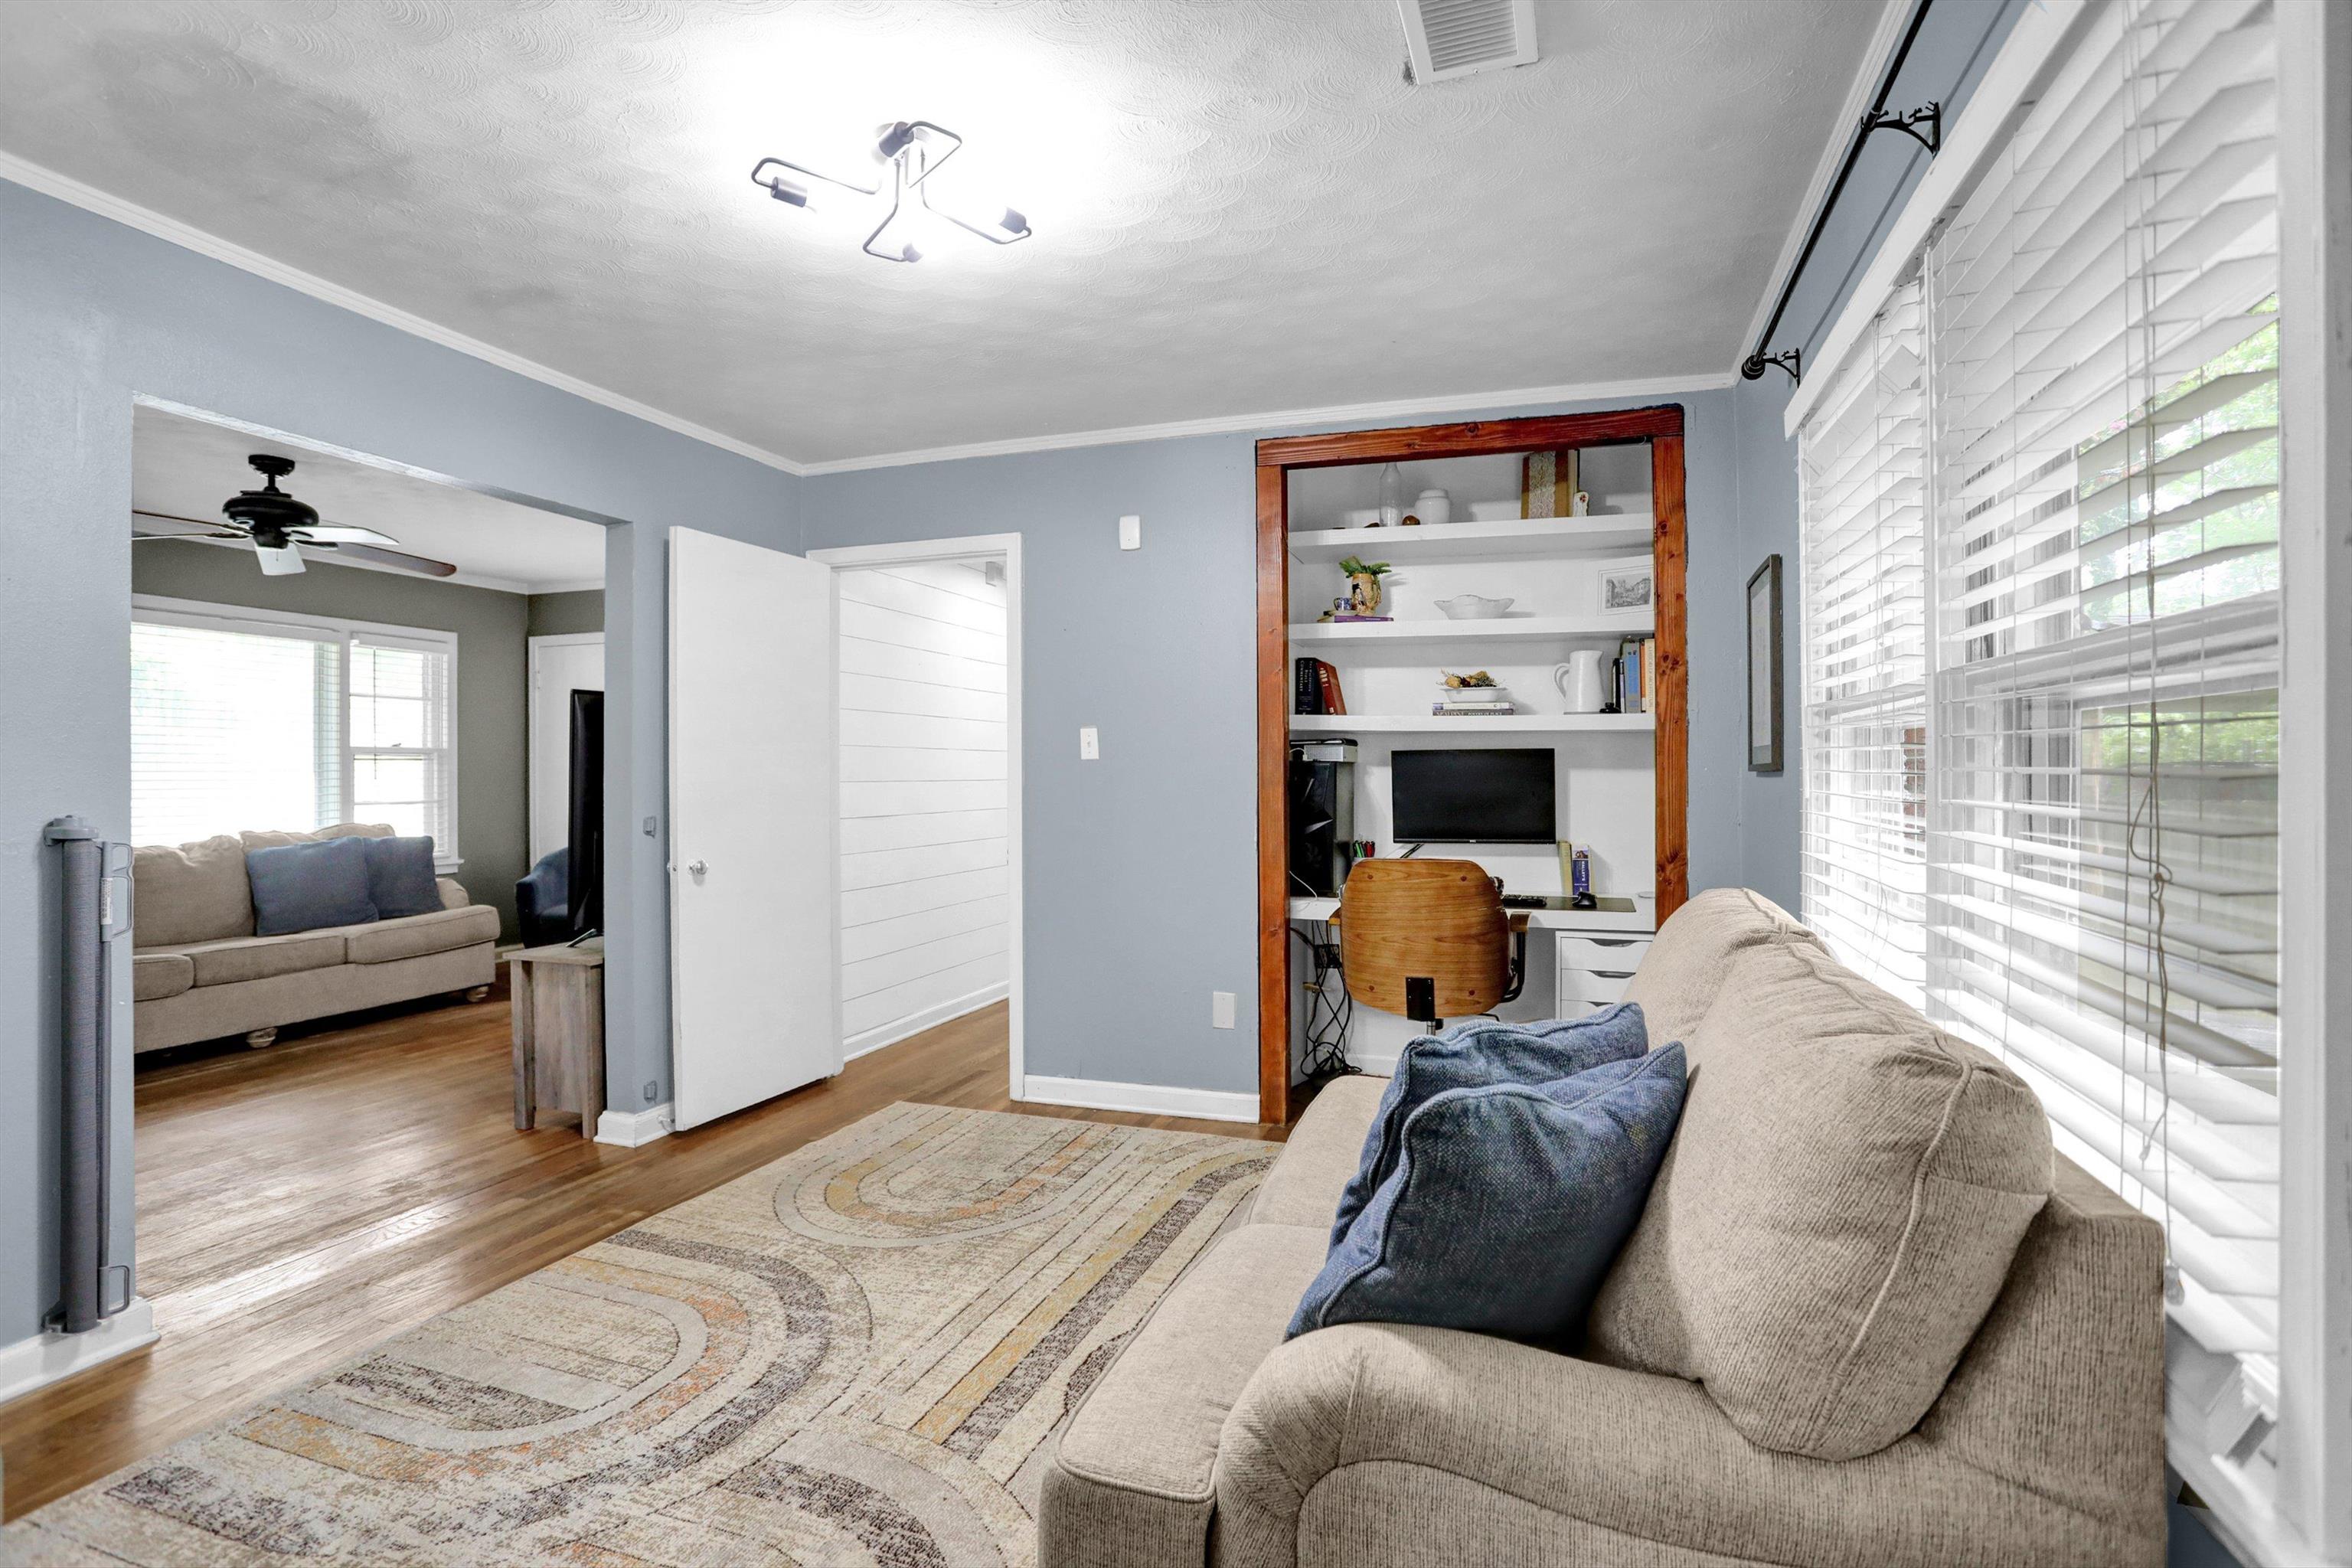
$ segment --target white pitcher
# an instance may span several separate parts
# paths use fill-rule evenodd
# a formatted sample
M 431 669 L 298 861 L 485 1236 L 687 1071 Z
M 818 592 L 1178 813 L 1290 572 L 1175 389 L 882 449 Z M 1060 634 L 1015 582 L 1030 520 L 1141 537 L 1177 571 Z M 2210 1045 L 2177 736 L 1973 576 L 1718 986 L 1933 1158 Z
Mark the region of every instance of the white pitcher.
M 1551 676 L 1565 703 L 1564 711 L 1570 713 L 1597 713 L 1602 710 L 1605 701 L 1601 653 L 1596 650 L 1583 649 L 1572 653 L 1570 661 L 1555 667 Z

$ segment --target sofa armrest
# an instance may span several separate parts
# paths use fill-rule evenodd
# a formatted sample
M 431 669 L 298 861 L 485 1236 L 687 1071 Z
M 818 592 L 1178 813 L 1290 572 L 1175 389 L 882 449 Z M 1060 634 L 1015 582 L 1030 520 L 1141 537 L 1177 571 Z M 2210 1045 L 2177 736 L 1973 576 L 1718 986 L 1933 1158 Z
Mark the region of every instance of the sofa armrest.
M 446 877 L 436 879 L 443 906 L 446 910 L 470 906 L 470 896 L 457 881 Z
M 2162 1561 L 2161 1530 L 2152 1541 L 1966 1464 L 1915 1435 L 1861 1460 L 1829 1462 L 1759 1449 L 1741 1437 L 1700 1386 L 1478 1335 L 1423 1328 L 1362 1324 L 1323 1330 L 1286 1343 L 1262 1363 L 1224 1424 L 1216 1467 L 1219 1568 L 1284 1568 L 1343 1562 L 1374 1568 L 1467 1562 L 1693 1560 L 1810 1565 L 1813 1568 L 1925 1568 L 1930 1564 L 2152 1564 Z

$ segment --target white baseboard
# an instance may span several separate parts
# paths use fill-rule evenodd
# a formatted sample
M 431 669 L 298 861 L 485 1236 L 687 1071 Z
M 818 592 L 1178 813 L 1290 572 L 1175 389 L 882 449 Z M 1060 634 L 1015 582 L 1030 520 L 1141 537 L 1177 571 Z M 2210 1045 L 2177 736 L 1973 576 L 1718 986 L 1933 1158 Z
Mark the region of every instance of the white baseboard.
M 1001 980 L 971 994 L 930 1006 L 844 1039 L 844 1061 L 852 1060 L 1008 997 L 1009 984 Z
M 1028 1102 L 1200 1119 L 1255 1123 L 1258 1120 L 1259 1101 L 1255 1093 L 1203 1090 L 1157 1085 L 1024 1075 L 1017 1099 Z
M 124 1310 L 89 1331 L 77 1335 L 45 1331 L 0 1349 L 0 1404 L 16 1398 L 104 1362 L 150 1345 L 158 1340 L 152 1304 L 144 1297 L 133 1297 Z
M 608 1109 L 599 1114 L 594 1141 L 624 1147 L 638 1147 L 667 1135 L 674 1130 L 673 1106 L 666 1102 L 639 1112 L 625 1113 Z

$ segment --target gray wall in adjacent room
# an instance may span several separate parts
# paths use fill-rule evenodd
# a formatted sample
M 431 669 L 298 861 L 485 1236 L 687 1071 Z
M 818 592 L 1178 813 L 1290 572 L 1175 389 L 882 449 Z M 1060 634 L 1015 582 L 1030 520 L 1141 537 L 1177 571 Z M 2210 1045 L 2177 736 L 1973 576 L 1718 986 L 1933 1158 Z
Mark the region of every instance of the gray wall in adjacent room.
M 1794 912 L 1800 902 L 1801 637 L 1797 444 L 1781 431 L 1792 383 L 1780 369 L 1769 367 L 1760 381 L 1736 383 L 1733 393 L 1741 584 L 1772 552 L 1782 555 L 1784 591 L 1784 771 L 1774 775 L 1740 772 L 1738 790 L 1741 861 L 1738 878 Z M 1881 132 L 1870 139 L 1770 344 L 1772 352 L 1800 346 L 1808 375 L 1832 368 L 1814 365 L 1811 358 L 1931 161 L 1920 144 L 1896 132 Z M 1890 108 L 1908 109 L 1934 100 L 1945 104 L 1947 132 L 2030 0 L 1979 0 L 1933 6 L 1889 96 Z M 1744 597 L 1729 607 L 1744 636 Z
M 54 887 L 40 834 L 49 817 L 77 812 L 111 839 L 128 839 L 131 442 L 133 403 L 141 395 L 408 465 L 620 524 L 607 530 L 608 666 L 625 671 L 607 714 L 616 752 L 626 763 L 609 798 L 608 1079 L 614 1109 L 630 1110 L 667 1097 L 669 1078 L 665 819 L 664 607 L 667 530 L 684 525 L 797 549 L 798 478 L 367 319 L 13 184 L 0 182 L 0 458 L 11 504 L 0 520 L 0 1346 L 33 1336 L 56 1294 L 58 1074 Z M 115 1097 L 113 1247 L 119 1260 L 132 1257 L 131 1095 Z M 117 1041 L 116 1082 L 130 1082 L 128 1031 Z
M 1250 1093 L 1255 1087 L 1255 436 L 1226 435 L 938 462 L 813 477 L 803 495 L 803 532 L 810 548 L 1002 532 L 1023 535 L 1025 1071 L 1046 1076 Z M 1496 417 L 1674 401 L 1686 407 L 1691 689 L 1690 868 L 1695 889 L 1742 879 L 1737 790 L 1742 759 L 1739 613 L 1742 560 L 1734 493 L 1730 394 L 1711 392 L 1483 412 Z M 1209 994 L 1223 989 L 1244 998 L 1236 1029 L 1212 1028 Z M 1129 511 L 1142 515 L 1142 550 L 1119 551 L 1116 521 Z M 1078 762 L 1076 730 L 1099 728 L 1101 761 Z
M 604 628 L 604 595 L 600 589 L 529 595 L 527 598 L 527 635 L 534 637 L 602 632 Z
M 258 572 L 250 552 L 185 542 L 160 541 L 140 544 L 131 553 L 133 591 L 214 604 L 448 631 L 457 635 L 456 712 L 458 795 L 457 851 L 465 863 L 454 875 L 475 902 L 499 909 L 504 940 L 518 936 L 513 884 L 526 868 L 526 600 L 522 595 L 314 562 L 299 575 L 271 577 Z M 287 826 L 283 823 L 241 822 L 219 824 L 220 831 Z

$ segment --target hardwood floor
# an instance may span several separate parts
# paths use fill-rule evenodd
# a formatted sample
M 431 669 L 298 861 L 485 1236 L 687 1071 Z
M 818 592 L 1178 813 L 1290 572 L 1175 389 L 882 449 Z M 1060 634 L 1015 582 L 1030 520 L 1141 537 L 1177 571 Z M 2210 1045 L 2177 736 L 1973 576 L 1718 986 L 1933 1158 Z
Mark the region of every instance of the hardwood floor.
M 0 1408 L 5 1518 L 15 1518 L 350 1357 L 373 1343 L 498 1288 L 645 1217 L 740 1175 L 898 1100 L 1280 1139 L 1286 1129 L 1011 1104 L 1006 1094 L 1006 1009 L 1002 1003 L 854 1062 L 838 1077 L 702 1128 L 630 1151 L 583 1140 L 570 1117 L 525 1133 L 512 1129 L 507 1001 L 502 985 L 481 1004 L 393 1012 L 255 1051 L 217 1052 L 142 1069 L 136 1088 L 138 1251 L 141 1291 L 155 1304 L 159 1343 Z

